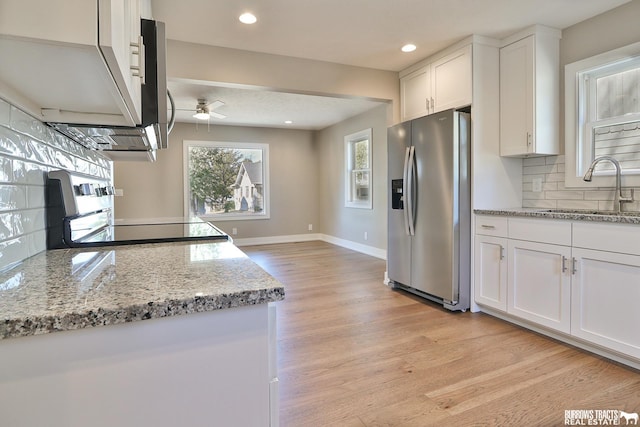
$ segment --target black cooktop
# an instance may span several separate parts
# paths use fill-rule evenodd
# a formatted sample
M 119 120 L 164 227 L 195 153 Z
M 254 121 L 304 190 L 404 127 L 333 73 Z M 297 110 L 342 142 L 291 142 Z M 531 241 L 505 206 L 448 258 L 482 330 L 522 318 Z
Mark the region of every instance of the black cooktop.
M 176 217 L 168 218 L 147 218 L 123 220 L 114 219 L 113 204 L 113 189 L 109 180 L 61 170 L 55 170 L 48 173 L 46 192 L 45 197 L 46 205 L 47 249 L 75 247 L 92 247 L 133 244 L 207 240 L 231 240 L 225 233 L 213 225 L 197 217 L 191 218 Z
M 132 244 L 206 240 L 227 240 L 229 236 L 208 222 L 184 222 L 155 222 L 139 224 L 117 224 L 104 227 L 93 233 L 72 241 L 69 246 L 76 247 L 89 247 Z

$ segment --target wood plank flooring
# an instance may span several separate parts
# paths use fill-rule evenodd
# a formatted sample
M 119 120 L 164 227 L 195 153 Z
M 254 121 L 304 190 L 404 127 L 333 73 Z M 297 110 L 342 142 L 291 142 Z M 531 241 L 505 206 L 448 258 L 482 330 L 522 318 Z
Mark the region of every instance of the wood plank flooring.
M 382 283 L 385 267 L 384 261 L 323 242 L 311 242 L 242 247 L 243 251 L 285 285 L 286 299 L 278 303 L 278 363 L 280 386 L 280 417 L 282 427 L 315 426 L 564 426 L 564 411 L 575 409 L 614 409 L 640 413 L 640 372 L 480 313 L 454 313 L 400 291 L 391 290 Z

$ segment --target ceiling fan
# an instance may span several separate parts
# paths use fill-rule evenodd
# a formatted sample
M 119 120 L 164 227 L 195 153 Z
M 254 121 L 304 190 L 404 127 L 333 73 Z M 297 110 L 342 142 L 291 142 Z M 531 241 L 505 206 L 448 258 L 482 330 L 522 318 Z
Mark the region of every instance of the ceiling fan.
M 223 119 L 227 117 L 222 114 L 212 111 L 226 104 L 219 100 L 209 103 L 204 99 L 199 99 L 195 109 L 183 110 L 181 111 L 195 111 L 194 118 L 201 120 L 207 120 L 211 117 L 219 119 Z

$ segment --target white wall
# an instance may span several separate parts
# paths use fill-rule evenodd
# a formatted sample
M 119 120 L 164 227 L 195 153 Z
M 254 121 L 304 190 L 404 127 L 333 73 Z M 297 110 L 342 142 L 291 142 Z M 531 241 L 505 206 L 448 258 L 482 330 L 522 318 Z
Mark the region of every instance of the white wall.
M 97 152 L 88 150 L 54 131 L 42 123 L 0 99 L 0 270 L 14 263 L 36 254 L 46 249 L 45 194 L 46 172 L 55 169 L 64 169 L 106 178 L 111 178 L 111 162 Z

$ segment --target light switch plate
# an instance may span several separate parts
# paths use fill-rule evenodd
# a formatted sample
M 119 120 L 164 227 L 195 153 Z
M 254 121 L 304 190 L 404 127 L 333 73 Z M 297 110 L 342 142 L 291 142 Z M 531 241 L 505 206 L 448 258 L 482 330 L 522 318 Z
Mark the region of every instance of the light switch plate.
M 541 192 L 542 190 L 542 178 L 534 178 L 532 182 L 532 191 L 535 192 Z

